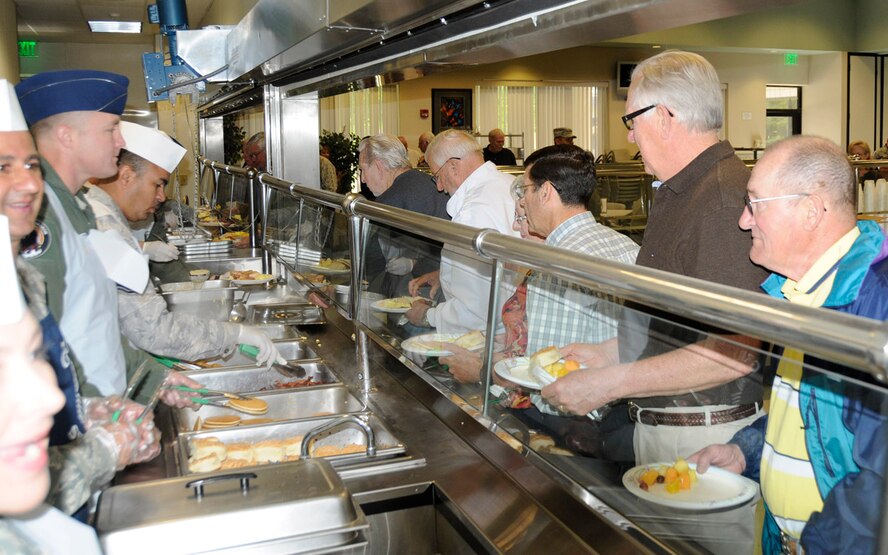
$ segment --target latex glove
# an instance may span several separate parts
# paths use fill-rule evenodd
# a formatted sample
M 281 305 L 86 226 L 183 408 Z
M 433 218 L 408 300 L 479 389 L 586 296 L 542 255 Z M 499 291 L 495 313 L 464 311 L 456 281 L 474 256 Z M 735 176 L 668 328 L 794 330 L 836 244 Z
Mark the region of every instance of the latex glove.
M 164 221 L 166 227 L 171 229 L 179 227 L 179 221 L 177 212 L 174 210 L 170 210 L 165 212 L 163 217 Z
M 87 430 L 111 421 L 115 412 L 119 409 L 121 412 L 118 421 L 123 422 L 130 422 L 135 421 L 144 409 L 144 405 L 128 399 L 124 399 L 116 394 L 108 397 L 96 397 L 86 398 L 82 401 L 84 412 L 84 424 Z M 153 413 L 150 413 L 145 417 L 153 421 Z
M 129 465 L 146 461 L 152 459 L 160 453 L 160 434 L 155 428 L 153 419 L 145 419 L 139 426 L 133 422 L 109 422 L 93 429 L 100 441 L 104 444 L 116 455 L 117 463 L 116 469 L 120 470 Z
M 238 343 L 242 343 L 255 346 L 260 350 L 257 356 L 257 366 L 263 366 L 270 368 L 274 363 L 285 364 L 286 360 L 280 354 L 274 344 L 268 336 L 258 329 L 242 325 L 239 334 Z
M 179 251 L 177 247 L 161 241 L 149 241 L 144 243 L 143 248 L 143 252 L 148 255 L 149 260 L 156 262 L 167 262 L 178 259 L 179 255 Z
M 197 410 L 202 406 L 191 401 L 191 397 L 197 395 L 190 392 L 182 391 L 171 389 L 165 389 L 160 396 L 161 401 L 168 406 L 180 408 L 188 407 Z M 164 386 L 184 386 L 192 388 L 203 388 L 202 384 L 176 371 L 169 371 L 163 383 Z
M 414 260 L 406 257 L 395 257 L 387 262 L 385 269 L 388 273 L 398 276 L 408 275 L 412 270 L 414 266 Z

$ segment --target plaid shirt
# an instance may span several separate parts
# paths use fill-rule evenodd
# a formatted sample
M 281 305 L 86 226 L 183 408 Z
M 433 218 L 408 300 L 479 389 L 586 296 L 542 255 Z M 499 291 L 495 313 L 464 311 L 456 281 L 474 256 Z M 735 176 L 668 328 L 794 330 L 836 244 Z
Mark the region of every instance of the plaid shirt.
M 544 273 L 535 272 L 528 281 L 527 304 L 528 337 L 527 352 L 532 353 L 551 345 L 561 346 L 574 342 L 598 343 L 616 336 L 620 305 L 590 290 Z M 583 212 L 564 221 L 547 237 L 546 244 L 633 265 L 640 247 L 627 237 L 596 222 L 591 212 Z

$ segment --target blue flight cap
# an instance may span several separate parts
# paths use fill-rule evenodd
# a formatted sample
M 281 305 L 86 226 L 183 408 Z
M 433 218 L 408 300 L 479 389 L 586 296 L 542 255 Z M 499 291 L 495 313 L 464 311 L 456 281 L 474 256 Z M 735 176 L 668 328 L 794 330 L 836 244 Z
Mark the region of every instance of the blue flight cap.
M 92 70 L 60 70 L 40 73 L 24 80 L 15 86 L 19 101 L 26 120 L 29 126 L 33 126 L 36 122 L 57 114 L 76 111 L 95 111 L 121 115 L 124 109 L 127 97 L 128 78 L 122 75 L 108 72 Z

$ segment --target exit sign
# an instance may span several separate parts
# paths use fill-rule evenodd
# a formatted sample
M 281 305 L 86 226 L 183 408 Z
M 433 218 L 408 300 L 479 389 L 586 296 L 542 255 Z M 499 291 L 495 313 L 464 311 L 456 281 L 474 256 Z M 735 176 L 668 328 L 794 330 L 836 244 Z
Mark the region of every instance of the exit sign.
M 21 40 L 18 41 L 19 55 L 21 57 L 38 57 L 38 45 L 36 41 Z
M 798 53 L 784 53 L 784 65 L 789 66 L 793 66 L 798 65 Z

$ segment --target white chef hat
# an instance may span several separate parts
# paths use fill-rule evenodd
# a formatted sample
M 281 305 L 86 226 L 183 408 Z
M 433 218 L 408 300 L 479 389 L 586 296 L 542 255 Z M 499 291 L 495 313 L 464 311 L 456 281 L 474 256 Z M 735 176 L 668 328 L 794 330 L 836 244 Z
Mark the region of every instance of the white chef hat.
M 169 172 L 173 173 L 187 150 L 175 142 L 164 132 L 126 121 L 121 121 L 120 126 L 120 131 L 126 143 L 124 149 L 153 163 Z
M 5 132 L 28 131 L 28 127 L 21 109 L 14 86 L 5 79 L 0 79 L 0 132 Z
M 22 320 L 24 313 L 24 302 L 19 285 L 12 252 L 8 218 L 4 215 L 0 215 L 0 325 L 7 325 L 16 323 Z

